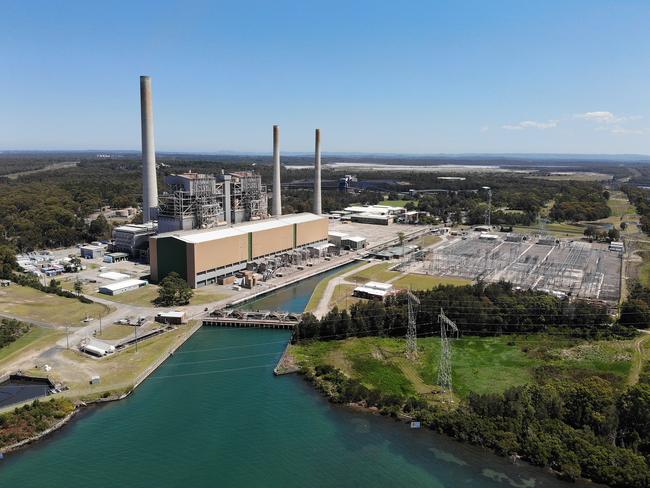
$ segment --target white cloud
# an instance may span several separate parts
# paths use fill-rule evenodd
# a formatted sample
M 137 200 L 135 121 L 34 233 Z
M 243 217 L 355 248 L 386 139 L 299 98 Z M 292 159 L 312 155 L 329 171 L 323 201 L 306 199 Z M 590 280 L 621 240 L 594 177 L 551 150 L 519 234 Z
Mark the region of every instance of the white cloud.
M 502 126 L 503 129 L 510 130 L 538 129 L 546 129 L 553 128 L 557 126 L 557 120 L 551 120 L 546 122 L 528 121 L 523 121 L 517 124 L 507 124 Z
M 609 131 L 613 134 L 628 134 L 639 135 L 644 134 L 648 132 L 648 129 L 633 129 L 621 127 L 614 127 Z
M 575 114 L 575 117 L 588 121 L 595 122 L 603 124 L 612 124 L 641 119 L 644 117 L 636 115 L 630 116 L 618 116 L 611 112 L 607 111 L 594 111 L 592 112 L 587 112 L 580 114 Z
M 483 133 L 488 131 L 489 129 L 489 127 L 487 126 L 483 126 L 480 128 L 480 132 Z

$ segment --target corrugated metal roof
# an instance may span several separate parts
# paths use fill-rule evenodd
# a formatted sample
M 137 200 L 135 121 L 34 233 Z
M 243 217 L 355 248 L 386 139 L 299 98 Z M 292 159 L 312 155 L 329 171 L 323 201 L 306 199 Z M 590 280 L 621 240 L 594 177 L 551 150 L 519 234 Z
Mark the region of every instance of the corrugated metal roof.
M 168 237 L 174 237 L 185 242 L 192 243 L 198 243 L 246 234 L 250 232 L 255 232 L 279 228 L 299 223 L 311 222 L 321 220 L 327 220 L 323 217 L 310 213 L 302 213 L 276 217 L 260 221 L 252 222 L 246 222 L 216 229 L 211 229 L 175 232 L 160 234 L 153 238 Z
M 137 285 L 147 284 L 147 282 L 143 280 L 134 279 L 125 280 L 120 282 L 107 284 L 108 285 L 102 285 L 99 289 L 107 289 L 114 292 L 115 291 Z

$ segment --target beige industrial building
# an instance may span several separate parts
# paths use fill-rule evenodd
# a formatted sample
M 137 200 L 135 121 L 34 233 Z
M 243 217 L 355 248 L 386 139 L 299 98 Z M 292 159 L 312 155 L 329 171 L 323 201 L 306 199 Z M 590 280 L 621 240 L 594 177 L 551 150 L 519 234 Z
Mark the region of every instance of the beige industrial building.
M 249 263 L 258 262 L 284 254 L 288 254 L 303 248 L 314 247 L 328 242 L 328 219 L 311 213 L 293 214 L 255 222 L 246 222 L 225 227 L 201 230 L 173 232 L 150 236 L 150 251 L 151 281 L 158 282 L 171 272 L 176 272 L 186 280 L 191 287 L 195 288 L 215 283 L 219 277 L 231 275 L 246 268 Z

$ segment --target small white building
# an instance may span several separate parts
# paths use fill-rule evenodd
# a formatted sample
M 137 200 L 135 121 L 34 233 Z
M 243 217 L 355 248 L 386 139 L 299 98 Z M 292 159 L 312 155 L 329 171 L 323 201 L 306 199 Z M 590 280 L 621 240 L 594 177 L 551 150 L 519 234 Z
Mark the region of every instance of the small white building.
M 491 233 L 484 232 L 479 235 L 479 239 L 483 240 L 487 240 L 494 241 L 499 239 L 499 236 L 494 234 L 489 234 Z
M 623 242 L 617 241 L 612 241 L 609 245 L 608 249 L 611 251 L 620 252 L 624 252 L 624 246 Z
M 347 236 L 341 239 L 341 247 L 350 249 L 351 250 L 356 250 L 363 249 L 367 244 L 367 239 L 363 237 L 357 236 Z
M 101 278 L 110 280 L 115 281 L 121 280 L 125 280 L 130 278 L 130 275 L 127 274 L 110 271 L 102 273 L 101 272 L 98 276 Z
M 375 282 L 372 281 L 365 284 L 354 289 L 353 294 L 355 296 L 361 298 L 384 300 L 386 296 L 392 293 L 393 285 L 389 283 Z
M 117 295 L 126 292 L 134 290 L 148 285 L 148 282 L 144 280 L 134 279 L 130 279 L 122 281 L 108 284 L 104 285 L 99 288 L 99 292 L 104 294 L 111 295 Z
M 341 247 L 341 243 L 342 239 L 348 236 L 348 234 L 342 232 L 334 231 L 329 231 L 328 234 L 328 241 L 333 244 L 339 247 Z
M 171 311 L 167 312 L 162 312 L 157 314 L 155 318 L 156 322 L 167 324 L 182 324 L 185 319 L 185 312 L 181 311 Z

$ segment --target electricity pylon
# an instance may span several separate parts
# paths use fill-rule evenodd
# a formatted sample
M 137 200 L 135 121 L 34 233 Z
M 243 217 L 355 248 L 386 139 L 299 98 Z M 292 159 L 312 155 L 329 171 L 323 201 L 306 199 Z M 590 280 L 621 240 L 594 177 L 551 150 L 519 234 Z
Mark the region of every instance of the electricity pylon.
M 407 298 L 408 316 L 408 320 L 406 340 L 406 355 L 408 359 L 415 360 L 417 357 L 417 338 L 416 315 L 417 311 L 416 308 L 420 305 L 420 301 L 409 289 L 406 293 Z
M 448 329 L 452 336 L 458 336 L 458 329 L 455 323 L 446 316 L 441 307 L 438 319 L 440 327 L 441 343 L 441 353 L 438 374 L 438 383 L 442 390 L 451 394 L 452 388 L 452 379 L 451 348 L 449 340 Z

